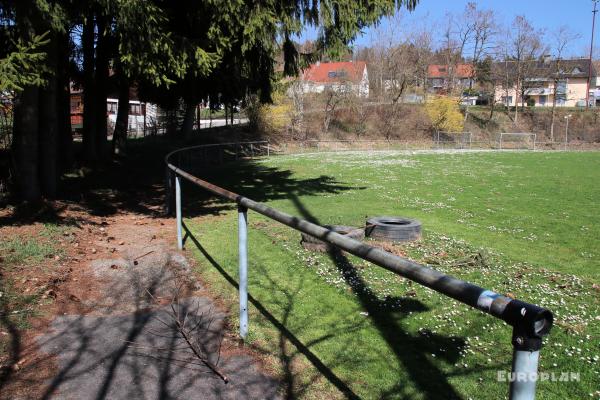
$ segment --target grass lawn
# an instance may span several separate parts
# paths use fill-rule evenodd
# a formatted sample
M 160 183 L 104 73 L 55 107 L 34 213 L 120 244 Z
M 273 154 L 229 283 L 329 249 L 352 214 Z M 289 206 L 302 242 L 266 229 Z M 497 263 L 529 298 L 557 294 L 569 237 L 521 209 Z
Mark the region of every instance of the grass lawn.
M 540 382 L 538 399 L 599 398 L 600 366 L 600 270 L 600 153 L 488 152 L 445 154 L 378 152 L 373 153 L 329 153 L 282 156 L 223 167 L 206 178 L 211 181 L 292 214 L 324 224 L 364 225 L 365 216 L 396 215 L 416 217 L 424 223 L 424 240 L 408 245 L 389 245 L 385 248 L 498 292 L 550 308 L 555 314 L 556 324 L 541 353 L 541 371 L 556 374 L 571 372 L 580 374 L 577 382 Z M 499 321 L 353 257 L 310 253 L 299 246 L 299 233 L 250 212 L 249 289 L 252 297 L 249 342 L 283 378 L 289 397 L 314 398 L 356 397 L 377 399 L 482 398 L 505 398 L 509 387 L 507 382 L 497 382 L 498 371 L 509 371 L 511 358 L 510 327 Z M 216 215 L 185 220 L 207 257 L 189 240 L 186 245 L 198 254 L 199 271 L 214 293 L 230 305 L 236 322 L 237 243 L 235 209 L 203 199 L 203 211 L 214 211 Z M 479 253 L 484 262 L 464 263 Z

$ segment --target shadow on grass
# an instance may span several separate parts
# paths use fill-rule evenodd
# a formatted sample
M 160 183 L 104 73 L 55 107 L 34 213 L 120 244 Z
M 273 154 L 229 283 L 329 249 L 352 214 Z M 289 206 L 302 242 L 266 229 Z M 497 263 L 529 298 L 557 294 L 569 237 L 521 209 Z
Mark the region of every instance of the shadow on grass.
M 332 251 L 330 256 L 344 280 L 360 302 L 363 309 L 367 311 L 370 319 L 391 350 L 401 369 L 405 370 L 411 382 L 402 382 L 382 393 L 382 398 L 399 398 L 410 399 L 412 395 L 409 388 L 414 387 L 428 399 L 458 399 L 463 398 L 448 381 L 449 376 L 468 374 L 473 371 L 463 369 L 446 374 L 428 358 L 433 353 L 438 354 L 438 358 L 449 364 L 455 364 L 460 358 L 460 353 L 465 346 L 464 340 L 459 337 L 448 337 L 425 331 L 421 334 L 412 334 L 403 327 L 402 320 L 411 314 L 428 311 L 427 307 L 418 300 L 411 298 L 391 298 L 379 299 L 359 274 L 346 256 L 338 251 Z M 268 272 L 255 265 L 255 273 L 260 274 L 262 288 L 269 293 L 281 293 L 286 301 L 275 302 L 271 300 L 268 308 L 282 310 L 282 316 L 278 319 L 268 310 L 266 306 L 249 294 L 249 300 L 258 311 L 267 319 L 280 334 L 278 356 L 282 364 L 287 399 L 301 398 L 316 377 L 306 379 L 298 377 L 294 367 L 294 359 L 298 354 L 302 355 L 332 384 L 347 398 L 354 399 L 359 398 L 349 385 L 332 371 L 336 368 L 343 365 L 346 369 L 357 368 L 355 360 L 348 360 L 339 354 L 334 361 L 328 360 L 326 364 L 309 348 L 315 344 L 323 341 L 339 339 L 339 332 L 356 331 L 355 337 L 360 341 L 360 331 L 364 326 L 353 326 L 349 323 L 345 327 L 344 315 L 338 316 L 341 322 L 319 338 L 309 343 L 302 343 L 298 338 L 298 328 L 291 328 L 289 319 L 301 285 L 294 290 L 286 289 L 269 277 Z M 185 226 L 186 236 L 228 283 L 237 289 L 238 283 L 207 251 Z M 318 222 L 303 206 L 296 196 L 291 197 L 305 219 Z M 285 344 L 287 340 L 296 348 L 296 352 L 292 354 Z M 350 348 L 359 343 L 345 343 L 346 347 Z M 304 326 L 301 322 L 294 321 L 294 326 Z M 310 382 L 302 385 L 299 380 Z M 389 306 L 400 303 L 400 307 Z M 447 350 L 440 353 L 439 348 Z
M 280 304 L 283 310 L 283 318 L 279 320 L 259 301 L 249 293 L 248 297 L 249 301 L 261 314 L 267 320 L 279 331 L 279 356 L 283 366 L 285 391 L 287 400 L 300 397 L 310 386 L 310 378 L 308 384 L 302 385 L 297 382 L 293 372 L 293 363 L 295 355 L 291 354 L 287 348 L 286 341 L 290 342 L 296 349 L 298 353 L 304 356 L 320 373 L 324 377 L 349 399 L 360 399 L 349 386 L 334 373 L 329 366 L 325 365 L 309 348 L 318 343 L 336 337 L 333 333 L 322 336 L 305 344 L 292 332 L 286 327 L 290 315 L 292 311 L 295 298 L 294 294 L 287 291 L 282 291 L 280 286 L 272 288 L 284 293 L 287 300 L 285 304 Z M 186 226 L 186 238 L 192 241 L 195 246 L 216 270 L 222 275 L 225 280 L 235 288 L 239 289 L 238 283 L 205 249 Z M 347 329 L 358 330 L 360 326 L 348 326 Z M 273 286 L 278 286 L 274 280 L 268 279 Z
M 382 338 L 386 341 L 402 368 L 407 372 L 416 388 L 429 399 L 460 399 L 461 397 L 455 389 L 449 382 L 445 374 L 429 360 L 428 355 L 435 353 L 441 348 L 449 350 L 440 354 L 441 359 L 452 364 L 459 360 L 461 350 L 465 345 L 464 339 L 456 337 L 446 337 L 439 335 L 415 336 L 402 327 L 402 319 L 408 316 L 411 311 L 423 312 L 429 309 L 416 299 L 402 299 L 403 302 L 412 302 L 413 306 L 407 310 L 402 306 L 402 312 L 397 311 L 392 314 L 386 309 L 389 302 L 380 300 L 360 275 L 345 254 L 338 250 L 334 249 L 329 252 L 329 256 L 348 286 L 356 296 L 362 306 L 366 310 Z M 303 218 L 318 224 L 320 223 L 302 203 L 296 194 L 290 194 L 291 199 Z M 400 395 L 404 398 L 410 398 L 407 393 L 402 393 L 404 385 L 399 385 L 386 393 L 384 398 L 394 398 Z
M 259 202 L 264 202 L 282 199 L 288 199 L 291 192 L 303 196 L 310 196 L 336 194 L 349 190 L 362 190 L 366 187 L 356 187 L 347 185 L 331 176 L 322 175 L 314 178 L 296 178 L 291 170 L 281 169 L 267 166 L 254 159 L 244 159 L 236 162 L 227 164 L 219 168 L 196 171 L 194 175 L 226 189 L 242 195 Z M 225 200 L 215 199 L 214 195 L 182 179 L 183 212 L 186 217 L 191 217 L 210 214 L 215 215 L 227 210 L 231 210 L 237 207 L 234 203 Z

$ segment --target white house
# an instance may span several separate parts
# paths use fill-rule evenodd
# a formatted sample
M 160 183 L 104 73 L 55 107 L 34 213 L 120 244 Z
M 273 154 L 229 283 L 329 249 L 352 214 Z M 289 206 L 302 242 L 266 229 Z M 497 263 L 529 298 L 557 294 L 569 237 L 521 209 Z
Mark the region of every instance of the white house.
M 144 133 L 145 129 L 155 125 L 157 121 L 157 107 L 155 104 L 142 102 L 136 99 L 130 99 L 129 104 L 128 127 L 128 131 L 131 134 L 140 135 Z M 109 97 L 107 100 L 107 105 L 108 119 L 110 126 L 114 127 L 116 123 L 118 108 L 118 99 Z
M 353 92 L 362 97 L 368 97 L 369 93 L 369 82 L 366 62 L 362 61 L 351 61 L 347 62 L 331 62 L 325 63 L 317 62 L 304 71 L 302 78 L 303 93 L 321 93 L 327 89 L 330 89 L 337 92 Z

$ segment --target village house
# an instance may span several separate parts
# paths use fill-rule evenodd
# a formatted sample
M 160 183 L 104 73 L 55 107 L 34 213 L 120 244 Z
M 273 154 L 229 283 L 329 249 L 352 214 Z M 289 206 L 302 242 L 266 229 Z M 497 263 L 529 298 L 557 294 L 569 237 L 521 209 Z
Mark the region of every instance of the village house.
M 339 92 L 352 92 L 361 97 L 369 97 L 369 80 L 366 62 L 362 61 L 351 61 L 347 62 L 317 62 L 304 71 L 302 78 L 303 93 L 322 93 L 327 89 Z
M 158 107 L 154 104 L 143 102 L 139 100 L 137 92 L 134 88 L 130 88 L 129 112 L 128 123 L 128 130 L 132 135 L 141 136 L 150 127 L 155 125 L 157 116 Z M 71 127 L 74 132 L 80 132 L 83 125 L 83 90 L 71 85 L 70 105 Z M 107 100 L 107 114 L 108 134 L 112 135 L 116 122 L 118 107 L 118 93 L 114 90 L 109 90 L 109 94 Z
M 428 91 L 438 94 L 445 94 L 450 92 L 455 89 L 463 90 L 472 87 L 474 82 L 474 69 L 472 64 L 457 64 L 456 66 L 452 66 L 436 64 L 428 65 L 427 74 L 427 87 Z
M 586 107 L 586 95 L 590 64 L 588 59 L 553 60 L 546 56 L 539 60 L 530 62 L 521 69 L 526 71 L 526 75 L 519 85 L 525 88 L 525 98 L 521 99 L 521 93 L 517 93 L 516 78 L 517 65 L 515 61 L 504 61 L 494 63 L 493 68 L 496 83 L 495 94 L 495 102 L 510 106 L 528 104 L 533 106 L 552 107 L 556 95 L 556 106 L 577 107 Z M 600 92 L 597 86 L 597 74 L 596 70 L 592 64 L 592 80 L 590 86 L 590 106 L 600 105 Z

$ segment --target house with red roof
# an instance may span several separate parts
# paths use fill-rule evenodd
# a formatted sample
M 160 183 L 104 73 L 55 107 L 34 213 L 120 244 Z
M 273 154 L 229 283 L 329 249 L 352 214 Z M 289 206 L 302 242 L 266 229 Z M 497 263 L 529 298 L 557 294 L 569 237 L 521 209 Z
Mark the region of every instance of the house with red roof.
M 352 92 L 361 97 L 368 97 L 369 93 L 369 81 L 366 61 L 350 61 L 348 62 L 319 62 L 311 64 L 309 68 L 305 70 L 302 76 L 302 84 L 304 93 L 322 93 L 327 89 L 339 92 L 344 92 L 348 93 Z
M 429 90 L 438 93 L 444 93 L 450 90 L 450 88 L 460 88 L 465 89 L 471 87 L 474 81 L 474 69 L 472 64 L 458 64 L 454 66 L 434 64 L 428 66 L 427 77 L 427 81 Z

